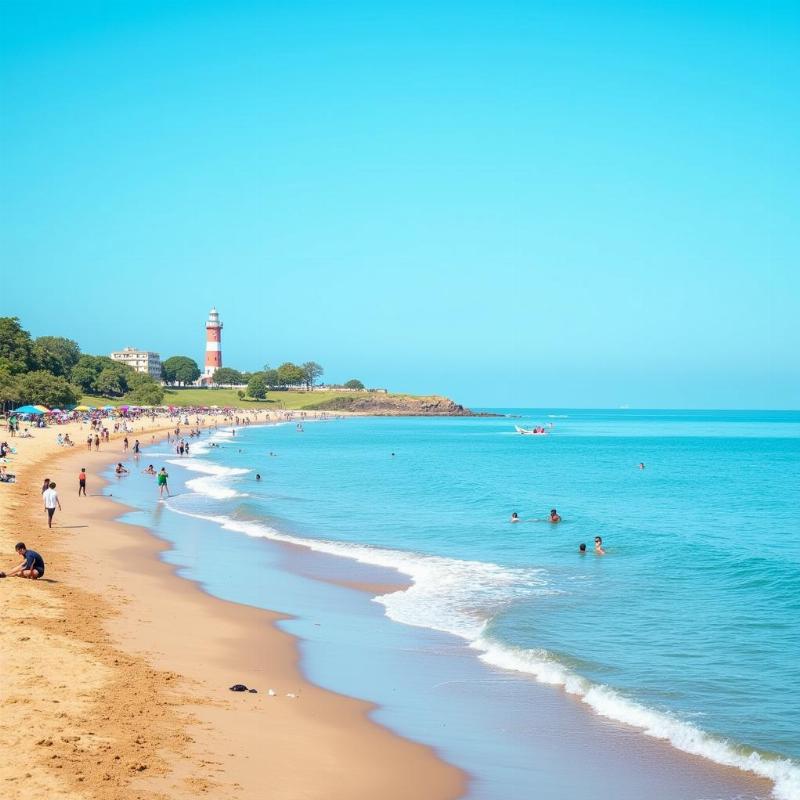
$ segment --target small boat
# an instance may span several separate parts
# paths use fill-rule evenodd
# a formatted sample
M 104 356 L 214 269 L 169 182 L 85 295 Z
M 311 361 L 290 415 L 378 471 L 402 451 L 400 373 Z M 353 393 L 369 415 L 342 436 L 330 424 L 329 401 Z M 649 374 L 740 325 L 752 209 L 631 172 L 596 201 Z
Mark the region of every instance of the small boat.
M 528 429 L 515 425 L 516 432 L 522 435 L 547 435 L 548 432 L 542 427 L 537 427 L 532 429 Z

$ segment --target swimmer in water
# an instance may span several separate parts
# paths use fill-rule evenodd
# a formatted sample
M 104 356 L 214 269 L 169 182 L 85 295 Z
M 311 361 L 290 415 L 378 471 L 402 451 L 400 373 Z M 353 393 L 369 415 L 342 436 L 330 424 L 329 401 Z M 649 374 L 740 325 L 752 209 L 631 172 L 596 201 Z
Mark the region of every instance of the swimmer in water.
M 142 472 L 145 474 L 153 475 L 157 473 L 156 472 L 153 465 L 151 464 Z
M 579 552 L 581 555 L 585 555 L 587 551 L 587 548 L 585 543 L 581 543 L 579 546 Z
M 513 512 L 511 516 L 510 522 L 513 523 L 517 523 L 521 521 L 519 517 L 517 512 Z
M 645 469 L 645 465 L 644 462 L 640 462 L 639 464 L 639 468 L 640 470 L 644 470 Z
M 115 469 L 116 474 L 119 476 L 123 475 L 128 473 L 128 470 L 120 463 L 118 463 Z
M 261 475 L 257 473 L 255 477 L 256 481 L 260 481 L 261 479 Z
M 596 554 L 601 555 L 607 554 L 602 545 L 602 539 L 600 536 L 596 536 L 594 542 L 594 547 Z
M 552 523 L 558 523 L 562 521 L 562 517 L 558 513 L 555 508 L 551 509 L 549 521 Z

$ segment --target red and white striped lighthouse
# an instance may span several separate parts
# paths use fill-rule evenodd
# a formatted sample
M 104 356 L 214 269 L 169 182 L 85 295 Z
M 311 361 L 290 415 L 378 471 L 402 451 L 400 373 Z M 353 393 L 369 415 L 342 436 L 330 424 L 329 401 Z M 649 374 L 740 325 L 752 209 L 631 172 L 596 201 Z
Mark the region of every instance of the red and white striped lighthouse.
M 206 342 L 205 367 L 203 376 L 204 380 L 210 380 L 216 370 L 222 366 L 221 333 L 223 325 L 219 319 L 219 315 L 215 307 L 211 308 L 206 325 Z

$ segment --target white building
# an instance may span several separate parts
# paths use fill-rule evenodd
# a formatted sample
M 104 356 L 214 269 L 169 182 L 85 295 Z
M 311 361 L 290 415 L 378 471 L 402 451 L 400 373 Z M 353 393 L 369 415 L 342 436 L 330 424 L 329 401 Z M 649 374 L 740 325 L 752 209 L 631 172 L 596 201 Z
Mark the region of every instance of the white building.
M 160 355 L 154 352 L 140 351 L 131 347 L 127 347 L 120 351 L 113 352 L 109 355 L 113 360 L 126 364 L 134 369 L 138 372 L 148 374 L 156 380 L 161 382 L 161 364 Z

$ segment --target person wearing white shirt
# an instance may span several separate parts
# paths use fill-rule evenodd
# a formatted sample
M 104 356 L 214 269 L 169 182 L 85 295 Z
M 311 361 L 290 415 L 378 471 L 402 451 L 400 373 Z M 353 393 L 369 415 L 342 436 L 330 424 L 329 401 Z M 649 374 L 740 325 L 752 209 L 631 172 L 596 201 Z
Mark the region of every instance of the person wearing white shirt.
M 56 508 L 61 512 L 61 507 L 57 492 L 56 491 L 56 485 L 54 482 L 50 482 L 49 487 L 43 493 L 44 506 L 48 516 L 48 527 L 52 528 L 52 521 Z

